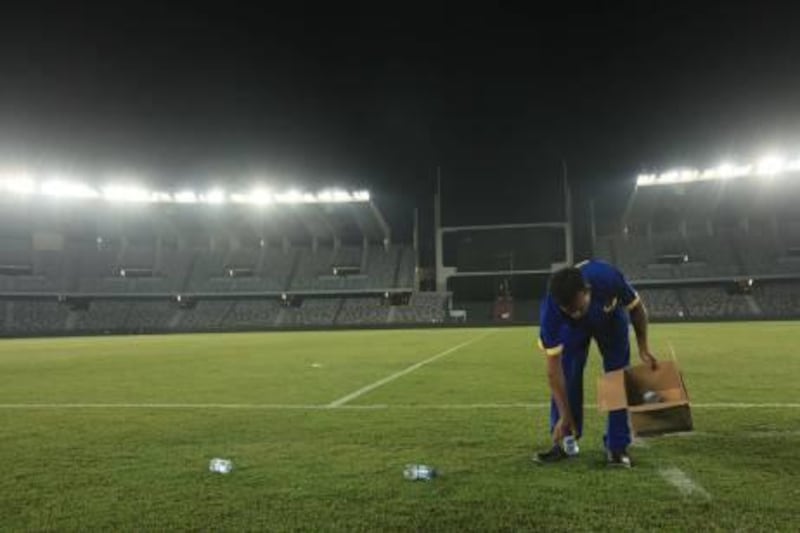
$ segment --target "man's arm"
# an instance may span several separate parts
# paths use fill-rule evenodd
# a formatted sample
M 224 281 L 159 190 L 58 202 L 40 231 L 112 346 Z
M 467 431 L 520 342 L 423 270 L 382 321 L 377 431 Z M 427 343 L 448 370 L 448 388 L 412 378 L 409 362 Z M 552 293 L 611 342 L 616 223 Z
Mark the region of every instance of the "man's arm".
M 648 314 L 644 302 L 637 297 L 635 304 L 629 311 L 630 317 L 635 333 L 640 357 L 644 363 L 648 364 L 653 369 L 657 369 L 657 361 L 650 351 L 648 341 Z
M 563 437 L 572 433 L 574 429 L 575 425 L 570 407 L 566 390 L 566 382 L 563 371 L 561 361 L 561 355 L 556 356 L 547 356 L 547 376 L 553 399 L 558 409 L 560 417 L 558 422 L 553 432 L 553 441 L 560 442 Z

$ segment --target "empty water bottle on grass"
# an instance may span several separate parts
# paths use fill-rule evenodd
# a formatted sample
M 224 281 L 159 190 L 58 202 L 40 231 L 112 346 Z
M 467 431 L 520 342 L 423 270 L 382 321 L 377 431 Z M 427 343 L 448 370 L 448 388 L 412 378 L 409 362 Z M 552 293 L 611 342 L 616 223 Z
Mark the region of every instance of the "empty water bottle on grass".
M 413 481 L 429 481 L 436 477 L 437 472 L 433 467 L 420 464 L 407 464 L 404 470 L 404 475 L 405 479 Z
M 219 458 L 212 458 L 209 464 L 209 470 L 216 473 L 227 474 L 231 472 L 233 468 L 233 465 L 231 460 Z

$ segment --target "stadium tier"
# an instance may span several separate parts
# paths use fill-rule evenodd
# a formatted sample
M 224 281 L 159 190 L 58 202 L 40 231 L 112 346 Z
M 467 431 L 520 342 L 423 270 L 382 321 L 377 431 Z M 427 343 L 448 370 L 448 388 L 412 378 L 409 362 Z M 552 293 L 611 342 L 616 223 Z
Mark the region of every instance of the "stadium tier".
M 693 182 L 637 187 L 633 192 L 621 217 L 608 224 L 600 224 L 600 231 L 594 237 L 594 255 L 618 265 L 632 280 L 730 279 L 740 277 L 787 277 L 800 276 L 800 221 L 796 204 L 800 188 L 794 175 L 767 181 L 757 178 Z
M 49 300 L 3 300 L 0 304 L 3 313 L 0 322 L 0 333 L 7 335 L 35 335 L 129 333 L 258 330 L 293 328 L 320 328 L 342 326 L 385 326 L 442 323 L 446 321 L 449 294 L 417 293 L 406 303 L 394 305 L 384 297 L 308 297 L 293 300 L 290 305 L 278 299 L 243 299 L 234 297 L 197 301 L 188 306 L 169 300 L 125 299 L 98 299 L 78 305 L 74 302 Z
M 391 228 L 372 201 L 323 202 L 320 197 L 302 197 L 292 203 L 263 206 L 246 205 L 118 204 L 96 200 L 52 200 L 36 197 L 19 200 L 9 196 L 0 198 L 3 208 L 0 214 L 0 293 L 139 295 L 181 294 L 276 293 L 291 291 L 382 291 L 394 289 L 414 290 L 415 284 L 416 250 L 410 246 L 391 242 Z
M 321 247 L 315 251 L 308 247 L 291 246 L 264 250 L 237 250 L 233 253 L 202 250 L 163 253 L 160 265 L 141 261 L 127 262 L 112 250 L 79 247 L 61 252 L 30 252 L 0 259 L 0 293 L 142 294 L 314 291 L 335 291 L 401 289 L 411 290 L 414 286 L 415 251 L 409 246 L 390 244 L 362 247 Z M 0 249 L 6 244 L 0 235 Z
M 273 205 L 266 209 L 243 206 L 180 205 L 116 206 L 108 203 L 52 202 L 7 202 L 0 214 L 0 333 L 7 335 L 127 333 L 409 325 L 414 324 L 513 322 L 536 323 L 539 303 L 521 293 L 510 299 L 504 312 L 494 301 L 452 301 L 451 292 L 418 292 L 416 247 L 391 241 L 391 230 L 373 202 Z M 744 180 L 734 188 L 718 182 L 637 187 L 618 225 L 610 224 L 594 236 L 594 255 L 618 265 L 639 289 L 655 320 L 714 320 L 800 317 L 800 224 L 786 188 L 749 184 Z M 565 254 L 560 240 L 544 231 L 541 243 L 548 252 L 546 263 Z M 458 243 L 470 250 L 476 245 L 472 238 Z M 750 201 L 758 192 L 759 203 Z
M 31 198 L 18 202 L 6 197 L 0 217 L 0 303 L 3 307 L 0 333 L 7 335 L 164 332 L 407 324 L 445 322 L 449 294 L 416 295 L 416 248 L 391 241 L 391 230 L 377 207 L 362 194 L 359 201 L 327 201 L 325 195 L 266 206 L 247 205 L 113 204 L 97 200 L 78 201 Z

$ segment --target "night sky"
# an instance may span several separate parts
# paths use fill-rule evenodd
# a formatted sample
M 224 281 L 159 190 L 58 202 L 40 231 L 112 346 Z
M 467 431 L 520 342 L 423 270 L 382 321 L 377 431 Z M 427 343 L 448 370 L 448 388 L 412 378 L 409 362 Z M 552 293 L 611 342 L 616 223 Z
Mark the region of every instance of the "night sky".
M 526 219 L 529 214 L 547 212 L 547 193 L 562 173 L 562 159 L 581 199 L 607 188 L 629 184 L 638 172 L 683 164 L 706 165 L 730 156 L 749 159 L 768 147 L 800 152 L 800 34 L 797 15 L 767 2 L 623 2 L 565 3 L 562 9 L 528 6 L 469 10 L 463 3 L 352 7 L 308 7 L 289 13 L 225 3 L 211 10 L 189 2 L 182 7 L 127 5 L 34 9 L 21 14 L 5 9 L 0 26 L 0 154 L 4 159 L 47 162 L 77 171 L 121 172 L 160 184 L 247 183 L 258 177 L 272 183 L 368 187 L 401 212 L 430 199 L 436 165 L 441 167 L 449 197 L 448 214 L 459 222 Z

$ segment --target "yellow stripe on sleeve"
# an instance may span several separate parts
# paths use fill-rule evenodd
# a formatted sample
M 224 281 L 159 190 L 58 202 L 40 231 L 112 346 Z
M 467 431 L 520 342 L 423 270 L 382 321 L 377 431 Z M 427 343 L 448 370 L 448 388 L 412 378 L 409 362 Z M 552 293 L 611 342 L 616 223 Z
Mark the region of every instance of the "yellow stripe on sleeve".
M 551 348 L 546 348 L 540 338 L 538 344 L 539 346 L 544 352 L 548 357 L 553 357 L 561 355 L 563 351 L 563 344 L 561 344 Z
M 626 306 L 626 309 L 629 311 L 636 307 L 637 306 L 641 303 L 641 299 L 640 298 L 637 294 L 633 301 Z

